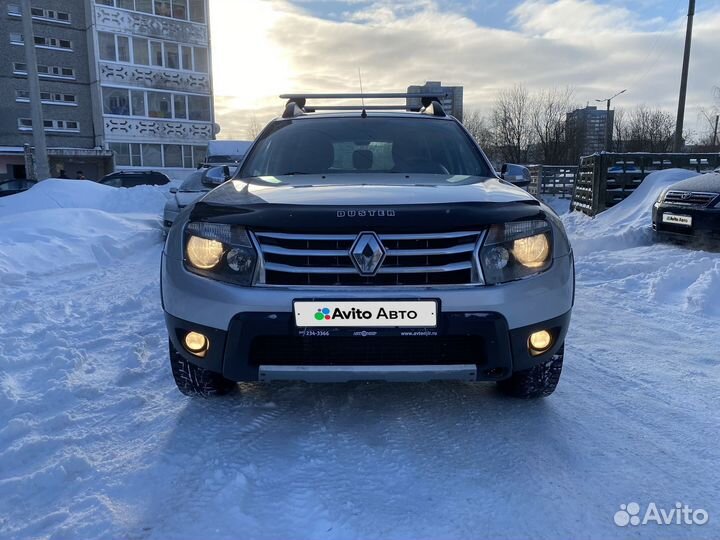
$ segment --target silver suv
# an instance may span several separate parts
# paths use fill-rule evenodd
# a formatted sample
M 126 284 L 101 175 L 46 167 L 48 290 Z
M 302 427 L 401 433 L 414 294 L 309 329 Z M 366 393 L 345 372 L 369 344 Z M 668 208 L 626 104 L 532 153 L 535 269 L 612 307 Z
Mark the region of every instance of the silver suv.
M 236 175 L 181 212 L 170 231 L 162 255 L 162 298 L 169 336 L 170 363 L 178 388 L 187 395 L 223 394 L 235 389 L 238 381 L 272 381 L 343 382 L 357 380 L 412 381 L 448 380 L 493 381 L 506 393 L 525 398 L 551 395 L 559 381 L 574 295 L 573 254 L 562 225 L 551 209 L 523 190 L 499 178 L 480 148 L 457 120 L 445 114 L 436 96 L 426 97 L 420 111 L 386 112 L 362 105 L 351 111 L 316 113 L 305 104 L 312 96 L 290 96 L 282 117 L 271 121 L 258 137 Z

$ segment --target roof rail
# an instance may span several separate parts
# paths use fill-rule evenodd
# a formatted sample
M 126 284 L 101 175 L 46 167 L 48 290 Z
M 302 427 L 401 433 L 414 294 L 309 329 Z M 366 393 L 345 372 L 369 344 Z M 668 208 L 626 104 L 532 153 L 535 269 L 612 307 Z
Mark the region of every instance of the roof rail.
M 325 110 L 348 111 L 387 110 L 400 110 L 418 112 L 425 114 L 444 117 L 446 114 L 439 99 L 446 97 L 447 93 L 398 93 L 388 92 L 386 93 L 292 93 L 282 94 L 278 97 L 288 100 L 282 118 L 292 118 L 316 111 Z M 421 107 L 407 105 L 364 105 L 364 99 L 421 99 Z M 341 99 L 363 99 L 363 105 L 323 105 L 308 107 L 306 105 L 308 99 L 312 100 Z

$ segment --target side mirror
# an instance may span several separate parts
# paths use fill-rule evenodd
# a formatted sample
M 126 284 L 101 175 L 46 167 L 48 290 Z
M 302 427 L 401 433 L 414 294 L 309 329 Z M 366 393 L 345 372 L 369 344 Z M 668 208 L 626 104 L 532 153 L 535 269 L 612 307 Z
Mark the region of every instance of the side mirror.
M 178 188 L 176 187 L 171 187 L 169 191 L 172 194 L 174 194 L 178 192 Z
M 506 172 L 507 174 L 508 167 L 507 163 L 503 163 L 501 167 L 501 173 L 503 176 Z
M 227 165 L 222 167 L 214 167 L 207 170 L 203 176 L 202 183 L 208 186 L 217 186 L 225 182 L 231 177 L 229 168 Z

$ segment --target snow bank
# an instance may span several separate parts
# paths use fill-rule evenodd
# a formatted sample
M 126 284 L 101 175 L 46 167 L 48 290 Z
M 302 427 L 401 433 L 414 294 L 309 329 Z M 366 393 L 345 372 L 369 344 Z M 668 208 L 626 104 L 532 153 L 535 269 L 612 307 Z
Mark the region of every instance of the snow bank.
M 87 181 L 53 179 L 41 182 L 26 192 L 0 199 L 0 283 L 12 284 L 42 275 L 106 266 L 121 258 L 133 255 L 146 248 L 159 245 L 162 241 L 161 212 L 166 199 L 166 190 L 152 186 L 141 186 L 129 189 L 114 188 Z
M 613 289 L 629 298 L 637 296 L 639 300 L 650 300 L 678 311 L 712 317 L 720 316 L 720 254 L 702 250 L 695 247 L 653 242 L 651 214 L 653 205 L 662 191 L 674 183 L 698 174 L 679 168 L 651 173 L 628 198 L 592 219 L 579 212 L 564 214 L 562 218 L 571 240 L 576 258 L 576 270 L 579 286 L 599 286 L 606 290 Z
M 576 254 L 593 253 L 599 251 L 626 249 L 652 243 L 652 223 L 651 218 L 653 204 L 664 189 L 677 182 L 697 175 L 698 173 L 683 169 L 667 169 L 649 174 L 631 195 L 615 206 L 599 214 L 593 219 L 579 212 L 573 212 L 563 217 L 567 231 L 574 237 L 573 244 Z
M 162 186 L 138 186 L 130 189 L 110 187 L 92 181 L 49 179 L 38 183 L 29 190 L 16 195 L 0 198 L 0 219 L 11 214 L 58 208 L 90 208 L 112 213 L 136 213 L 159 214 L 167 199 L 167 190 Z

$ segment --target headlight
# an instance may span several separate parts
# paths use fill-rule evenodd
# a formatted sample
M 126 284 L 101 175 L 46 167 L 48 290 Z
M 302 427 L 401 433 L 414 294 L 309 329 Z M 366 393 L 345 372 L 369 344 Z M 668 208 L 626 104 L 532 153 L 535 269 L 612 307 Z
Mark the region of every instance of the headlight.
M 185 266 L 190 271 L 214 279 L 236 283 L 242 285 L 251 285 L 257 262 L 257 254 L 245 229 L 241 227 L 222 224 L 195 222 L 187 225 L 185 232 Z
M 547 270 L 552 262 L 552 240 L 551 227 L 548 222 L 541 220 L 533 220 L 495 225 L 491 227 L 485 240 L 480 250 L 480 260 L 484 275 L 486 284 L 496 284 L 524 278 Z

